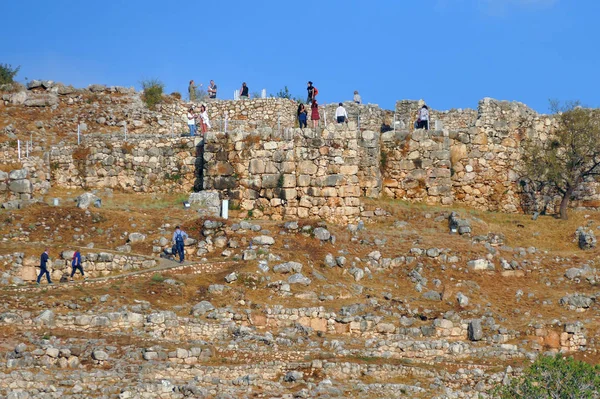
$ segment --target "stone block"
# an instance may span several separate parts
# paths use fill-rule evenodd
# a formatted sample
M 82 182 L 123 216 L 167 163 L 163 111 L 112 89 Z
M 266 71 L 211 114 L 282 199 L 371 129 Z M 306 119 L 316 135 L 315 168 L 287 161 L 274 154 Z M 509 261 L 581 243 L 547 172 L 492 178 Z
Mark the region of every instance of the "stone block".
M 312 175 L 316 174 L 318 169 L 316 164 L 314 162 L 310 161 L 301 161 L 298 166 L 297 170 L 298 174 L 303 175 Z
M 14 180 L 10 181 L 9 186 L 8 184 L 9 191 L 16 193 L 27 193 L 29 194 L 33 192 L 33 186 L 29 179 L 20 179 L 18 180 Z

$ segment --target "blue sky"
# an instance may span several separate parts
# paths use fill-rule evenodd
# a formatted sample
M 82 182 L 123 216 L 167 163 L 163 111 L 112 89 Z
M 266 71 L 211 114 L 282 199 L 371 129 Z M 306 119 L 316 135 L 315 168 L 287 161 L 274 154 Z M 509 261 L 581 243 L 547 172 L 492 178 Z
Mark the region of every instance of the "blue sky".
M 306 96 L 306 81 L 312 80 L 318 88 L 321 103 L 350 100 L 354 90 L 359 90 L 364 100 L 392 110 L 397 99 L 424 99 L 435 109 L 474 108 L 482 97 L 521 101 L 541 112 L 548 112 L 548 99 L 579 100 L 587 106 L 600 107 L 598 72 L 600 68 L 600 0 L 442 0 L 420 1 L 390 0 L 356 1 L 325 0 L 300 2 L 261 0 L 200 1 L 116 0 L 92 1 L 68 0 L 22 0 L 4 2 L 3 38 L 0 42 L 0 62 L 22 67 L 17 79 L 50 79 L 80 87 L 95 83 L 140 87 L 140 80 L 156 77 L 165 83 L 167 92 L 178 91 L 185 94 L 190 78 L 207 86 L 211 78 L 219 85 L 219 98 L 230 98 L 244 80 L 252 92 L 265 88 L 272 94 L 287 85 L 293 95 Z

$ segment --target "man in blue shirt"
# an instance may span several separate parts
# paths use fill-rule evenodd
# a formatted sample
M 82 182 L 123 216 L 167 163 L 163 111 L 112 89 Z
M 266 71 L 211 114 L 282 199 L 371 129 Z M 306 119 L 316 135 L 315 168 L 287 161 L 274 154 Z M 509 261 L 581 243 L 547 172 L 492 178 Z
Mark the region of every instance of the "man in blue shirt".
M 86 279 L 86 277 L 83 270 L 81 262 L 81 255 L 79 251 L 80 250 L 76 250 L 73 256 L 72 261 L 72 270 L 70 278 L 71 281 L 74 281 L 73 278 L 76 271 L 79 270 L 84 279 Z
M 180 263 L 184 263 L 184 240 L 189 237 L 184 231 L 180 229 L 180 226 L 176 226 L 176 229 L 173 235 L 172 241 L 174 244 L 173 250 L 174 248 L 173 255 L 178 252 L 180 259 Z
M 39 286 L 41 278 L 45 273 L 48 283 L 49 284 L 53 284 L 50 277 L 50 274 L 47 268 L 47 263 L 49 259 L 48 248 L 46 248 L 40 259 L 40 272 L 37 278 L 37 283 Z

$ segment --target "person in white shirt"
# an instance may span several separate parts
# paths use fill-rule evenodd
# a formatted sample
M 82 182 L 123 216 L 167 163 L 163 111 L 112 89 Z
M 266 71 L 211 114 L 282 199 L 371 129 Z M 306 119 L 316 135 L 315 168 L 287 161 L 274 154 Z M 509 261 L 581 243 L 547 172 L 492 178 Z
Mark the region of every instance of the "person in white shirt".
M 353 101 L 357 104 L 361 104 L 361 96 L 360 96 L 358 91 L 354 91 Z
M 419 111 L 418 124 L 417 128 L 420 129 L 424 129 L 429 130 L 429 114 L 428 107 L 427 105 L 423 105 L 421 109 Z
M 200 108 L 200 115 L 202 126 L 201 124 L 201 129 L 202 133 L 206 133 L 207 130 L 211 128 L 211 126 L 208 114 L 206 108 L 207 107 L 203 104 Z
M 342 103 L 340 101 L 339 105 L 336 110 L 335 114 L 337 121 L 337 123 L 343 123 L 347 121 L 348 117 L 348 115 L 346 109 L 344 108 Z
M 197 116 L 197 115 L 194 114 L 194 108 L 192 107 L 188 109 L 187 116 L 188 125 L 190 132 L 190 136 L 194 136 L 196 131 L 196 127 L 195 120 Z

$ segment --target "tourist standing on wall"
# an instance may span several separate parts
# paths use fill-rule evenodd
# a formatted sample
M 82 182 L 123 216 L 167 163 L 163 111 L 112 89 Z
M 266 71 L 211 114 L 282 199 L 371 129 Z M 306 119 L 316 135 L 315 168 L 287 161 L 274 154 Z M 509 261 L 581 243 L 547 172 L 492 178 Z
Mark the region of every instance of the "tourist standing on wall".
M 37 278 L 37 282 L 38 286 L 42 277 L 45 273 L 48 283 L 49 284 L 53 284 L 50 277 L 50 274 L 47 268 L 47 264 L 49 260 L 48 248 L 46 248 L 44 252 L 42 254 L 40 258 L 40 272 Z
M 180 259 L 179 263 L 183 263 L 185 255 L 184 250 L 184 242 L 188 235 L 184 231 L 180 229 L 180 226 L 176 226 L 176 229 L 173 234 L 172 241 L 174 245 L 173 250 L 174 248 L 173 255 L 178 254 Z
M 194 82 L 194 80 L 190 80 L 190 82 L 188 88 L 189 97 L 189 101 L 192 102 L 196 100 L 196 86 Z
M 419 110 L 418 123 L 418 128 L 420 129 L 424 129 L 429 130 L 429 113 L 427 105 L 423 105 L 421 109 Z
M 194 136 L 196 131 L 196 127 L 195 120 L 197 116 L 193 113 L 194 109 L 193 105 L 192 107 L 190 107 L 187 113 L 187 120 L 190 133 L 190 136 Z
M 317 88 L 313 86 L 313 82 L 311 81 L 309 81 L 307 87 L 308 96 L 307 97 L 307 103 L 310 104 L 311 104 L 313 100 L 316 100 L 316 97 L 318 93 L 318 89 Z
M 75 274 L 75 273 L 78 269 L 80 271 L 83 278 L 85 279 L 86 277 L 83 270 L 81 262 L 81 255 L 79 251 L 80 250 L 76 250 L 73 256 L 72 261 L 72 271 L 70 277 L 70 281 L 74 281 L 73 278 Z
M 338 107 L 337 108 L 335 113 L 336 119 L 338 124 L 346 122 L 348 118 L 347 110 L 343 107 L 343 103 L 340 102 Z
M 248 92 L 249 90 L 246 84 L 246 82 L 243 82 L 242 86 L 240 89 L 240 98 L 245 98 L 245 99 L 249 98 L 249 94 Z
M 361 104 L 361 96 L 360 96 L 358 91 L 355 90 L 354 92 L 353 101 L 357 104 Z
M 208 92 L 209 98 L 214 99 L 216 99 L 217 93 L 217 86 L 214 81 L 215 80 L 211 80 L 208 88 Z
M 206 107 L 203 103 L 200 109 L 200 117 L 202 133 L 206 133 L 207 130 L 211 128 L 211 126 L 209 118 Z
M 317 100 L 313 98 L 311 106 L 311 119 L 313 122 L 313 127 L 316 129 L 318 126 L 319 121 L 320 117 Z
M 305 106 L 301 103 L 298 108 L 297 115 L 299 123 L 299 127 L 302 129 L 307 127 L 307 112 Z

